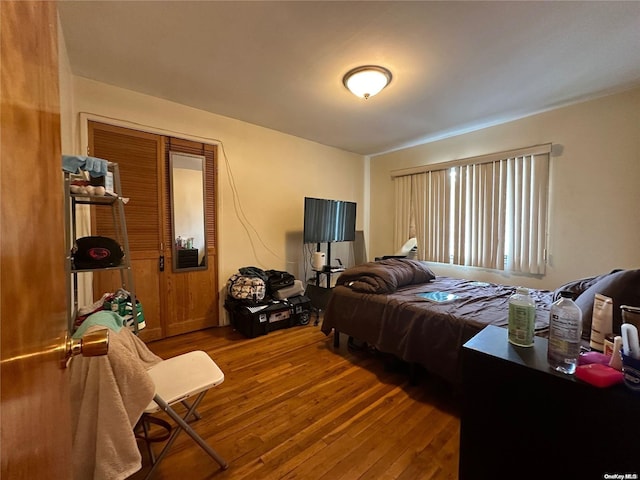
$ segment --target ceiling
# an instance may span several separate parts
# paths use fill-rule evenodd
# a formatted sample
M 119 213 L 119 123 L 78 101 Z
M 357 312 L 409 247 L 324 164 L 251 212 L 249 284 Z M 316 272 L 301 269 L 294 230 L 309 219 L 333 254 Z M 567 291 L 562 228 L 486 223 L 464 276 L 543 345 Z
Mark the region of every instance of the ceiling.
M 60 17 L 73 74 L 211 112 L 364 155 L 373 155 L 497 124 L 575 102 L 640 85 L 640 1 L 505 2 L 349 1 L 85 1 L 63 0 L 59 4 Z M 379 64 L 393 71 L 392 83 L 369 101 L 355 97 L 342 86 L 342 75 L 355 66 Z

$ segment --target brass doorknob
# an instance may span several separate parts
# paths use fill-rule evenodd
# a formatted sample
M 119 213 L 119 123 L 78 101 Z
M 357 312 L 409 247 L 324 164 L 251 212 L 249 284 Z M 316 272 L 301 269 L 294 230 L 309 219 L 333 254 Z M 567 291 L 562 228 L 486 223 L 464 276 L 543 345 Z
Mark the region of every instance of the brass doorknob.
M 73 339 L 67 332 L 65 340 L 65 346 L 64 357 L 61 361 L 62 367 L 66 368 L 69 359 L 74 356 L 79 355 L 86 357 L 102 356 L 107 355 L 109 347 L 109 329 L 104 329 L 96 330 L 85 334 L 79 339 Z

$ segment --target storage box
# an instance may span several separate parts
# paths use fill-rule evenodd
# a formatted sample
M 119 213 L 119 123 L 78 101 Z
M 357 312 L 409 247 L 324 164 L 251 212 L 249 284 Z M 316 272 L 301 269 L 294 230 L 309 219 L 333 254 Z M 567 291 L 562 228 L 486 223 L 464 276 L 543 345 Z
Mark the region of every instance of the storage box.
M 252 338 L 266 334 L 271 331 L 292 326 L 292 319 L 290 304 L 278 303 L 250 306 L 236 300 L 230 299 L 225 300 L 225 309 L 230 313 L 232 326 L 238 331 L 247 337 Z
M 292 316 L 295 324 L 304 325 L 308 324 L 310 319 L 311 313 L 311 303 L 310 298 L 305 295 L 300 295 L 298 296 L 289 298 L 288 301 L 291 307 Z
M 304 288 L 301 280 L 295 279 L 293 285 L 278 290 L 274 293 L 274 297 L 279 300 L 282 300 L 301 295 L 304 293 Z
M 291 307 L 287 304 L 276 304 L 272 307 L 278 306 L 278 309 L 266 312 L 267 316 L 267 330 L 272 331 L 285 328 L 289 328 L 295 324 L 294 319 L 291 313 Z

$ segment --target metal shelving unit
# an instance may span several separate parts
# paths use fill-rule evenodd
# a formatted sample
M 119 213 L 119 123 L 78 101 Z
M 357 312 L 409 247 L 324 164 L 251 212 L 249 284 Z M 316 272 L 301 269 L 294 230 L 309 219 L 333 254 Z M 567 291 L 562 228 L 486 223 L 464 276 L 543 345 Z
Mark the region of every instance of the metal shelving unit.
M 138 312 L 135 292 L 135 288 L 124 209 L 125 200 L 121 195 L 121 187 L 118 163 L 108 162 L 108 171 L 113 174 L 114 194 L 107 193 L 103 196 L 71 193 L 72 174 L 64 171 L 65 207 L 65 241 L 66 251 L 68 326 L 69 332 L 73 332 L 78 309 L 78 273 L 91 272 L 113 270 L 119 270 L 123 289 L 129 292 L 132 308 L 132 330 L 138 335 Z M 79 205 L 91 205 L 111 208 L 116 241 L 120 244 L 124 252 L 124 256 L 120 265 L 111 267 L 88 269 L 77 269 L 73 267 L 72 250 L 77 237 L 77 212 L 75 208 Z

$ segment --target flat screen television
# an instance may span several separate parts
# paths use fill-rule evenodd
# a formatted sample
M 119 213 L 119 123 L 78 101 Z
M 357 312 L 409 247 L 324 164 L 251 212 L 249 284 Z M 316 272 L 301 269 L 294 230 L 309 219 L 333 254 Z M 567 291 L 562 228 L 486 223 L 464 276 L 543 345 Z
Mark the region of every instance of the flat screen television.
M 304 243 L 323 243 L 332 242 L 355 241 L 356 213 L 356 203 L 353 202 L 305 197 L 304 212 Z

